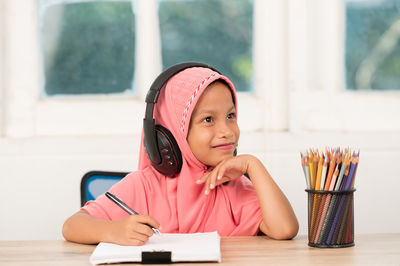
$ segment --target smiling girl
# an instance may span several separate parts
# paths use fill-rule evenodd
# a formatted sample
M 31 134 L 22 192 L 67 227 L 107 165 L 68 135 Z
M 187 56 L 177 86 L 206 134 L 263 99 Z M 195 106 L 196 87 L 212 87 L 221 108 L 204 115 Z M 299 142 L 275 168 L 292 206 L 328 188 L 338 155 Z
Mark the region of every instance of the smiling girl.
M 239 140 L 240 132 L 237 122 L 237 100 L 234 86 L 229 79 L 207 67 L 189 67 L 172 76 L 161 90 L 155 109 L 155 121 L 170 131 L 175 139 L 182 155 L 182 165 L 179 172 L 172 177 L 166 176 L 157 171 L 149 162 L 142 142 L 140 153 L 139 170 L 129 174 L 108 190 L 142 215 L 128 215 L 103 195 L 89 202 L 76 213 L 66 220 L 63 227 L 63 235 L 67 240 L 82 243 L 110 242 L 125 245 L 142 245 L 154 233 L 148 225 L 158 229 L 164 233 L 188 233 L 217 231 L 221 236 L 250 235 L 264 234 L 275 239 L 290 239 L 297 235 L 298 229 L 298 222 L 289 202 L 272 178 L 260 160 L 253 156 L 246 154 L 235 156 L 235 151 Z

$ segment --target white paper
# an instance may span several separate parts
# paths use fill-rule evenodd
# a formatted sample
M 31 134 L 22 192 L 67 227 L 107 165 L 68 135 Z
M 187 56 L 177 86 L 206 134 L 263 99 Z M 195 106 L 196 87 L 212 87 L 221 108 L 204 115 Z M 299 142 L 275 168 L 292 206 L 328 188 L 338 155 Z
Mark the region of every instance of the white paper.
M 217 232 L 211 232 L 209 233 L 179 234 L 167 234 L 163 233 L 159 235 L 154 234 L 143 246 L 122 246 L 110 243 L 99 243 L 90 258 L 90 262 L 94 265 L 108 263 L 131 262 L 141 262 L 141 255 L 143 251 L 171 251 L 171 262 L 196 261 L 221 261 L 220 246 L 220 237 Z

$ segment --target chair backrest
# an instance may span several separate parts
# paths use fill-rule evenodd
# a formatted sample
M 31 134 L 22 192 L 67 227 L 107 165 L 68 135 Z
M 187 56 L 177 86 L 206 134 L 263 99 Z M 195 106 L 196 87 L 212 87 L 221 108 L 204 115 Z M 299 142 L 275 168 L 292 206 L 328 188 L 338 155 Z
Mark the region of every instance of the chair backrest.
M 100 195 L 106 192 L 111 186 L 119 181 L 129 173 L 125 172 L 100 171 L 90 171 L 83 176 L 81 180 L 80 188 L 81 202 L 82 207 L 87 201 L 96 199 Z

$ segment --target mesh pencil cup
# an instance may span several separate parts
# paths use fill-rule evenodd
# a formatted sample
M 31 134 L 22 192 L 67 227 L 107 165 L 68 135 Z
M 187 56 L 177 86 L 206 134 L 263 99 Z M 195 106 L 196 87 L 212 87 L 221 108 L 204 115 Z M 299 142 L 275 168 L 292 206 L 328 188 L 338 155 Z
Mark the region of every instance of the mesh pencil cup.
M 334 248 L 354 246 L 354 197 L 353 197 L 355 189 L 348 190 L 328 191 L 306 189 L 308 196 L 308 245 L 313 247 L 326 248 Z

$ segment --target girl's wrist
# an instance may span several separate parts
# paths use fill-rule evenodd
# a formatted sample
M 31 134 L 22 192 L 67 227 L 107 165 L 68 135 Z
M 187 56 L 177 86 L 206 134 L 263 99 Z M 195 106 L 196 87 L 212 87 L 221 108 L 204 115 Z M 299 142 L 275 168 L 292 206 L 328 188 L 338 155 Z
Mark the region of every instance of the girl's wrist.
M 114 236 L 115 230 L 113 229 L 115 222 L 113 221 L 102 221 L 102 228 L 100 236 L 100 242 L 104 242 L 115 243 L 116 237 Z
M 257 178 L 261 177 L 260 173 L 263 171 L 267 171 L 266 170 L 264 166 L 260 160 L 256 157 L 251 155 L 249 155 L 249 159 L 248 168 L 247 172 L 252 182 Z
M 243 163 L 242 164 L 242 169 L 240 169 L 244 172 L 242 173 L 246 173 L 250 175 L 251 170 L 256 159 L 255 157 L 249 154 L 243 154 L 238 156 L 242 158 L 242 162 L 245 162 Z

